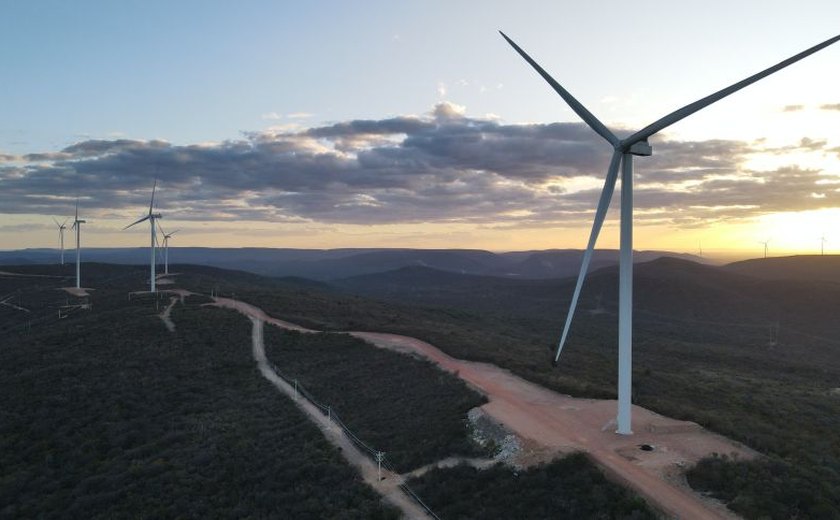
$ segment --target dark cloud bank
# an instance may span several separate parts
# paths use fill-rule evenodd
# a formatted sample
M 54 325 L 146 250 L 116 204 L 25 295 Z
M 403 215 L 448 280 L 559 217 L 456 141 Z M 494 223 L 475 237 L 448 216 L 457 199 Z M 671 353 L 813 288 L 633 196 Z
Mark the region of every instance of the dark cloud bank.
M 253 132 L 239 140 L 207 145 L 175 146 L 162 141 L 94 140 L 79 142 L 62 150 L 15 157 L 0 155 L 0 213 L 71 214 L 73 197 L 78 193 L 87 212 L 103 216 L 140 212 L 147 202 L 153 177 L 159 177 L 160 208 L 172 219 L 240 219 L 368 224 L 420 222 L 466 222 L 530 226 L 586 220 L 594 209 L 600 187 L 569 193 L 565 185 L 566 179 L 584 177 L 602 179 L 610 156 L 610 147 L 582 123 L 511 125 L 463 116 L 453 105 L 441 104 L 428 116 L 342 122 L 298 132 Z M 840 206 L 840 184 L 827 183 L 821 172 L 789 166 L 772 172 L 745 171 L 743 162 L 758 149 L 745 142 L 718 140 L 686 142 L 662 140 L 654 141 L 655 156 L 636 161 L 638 218 L 649 223 L 667 223 L 688 227 L 725 219 L 742 218 L 768 212 Z M 827 152 L 825 142 L 804 138 L 799 144 L 775 151 L 779 153 L 798 150 Z

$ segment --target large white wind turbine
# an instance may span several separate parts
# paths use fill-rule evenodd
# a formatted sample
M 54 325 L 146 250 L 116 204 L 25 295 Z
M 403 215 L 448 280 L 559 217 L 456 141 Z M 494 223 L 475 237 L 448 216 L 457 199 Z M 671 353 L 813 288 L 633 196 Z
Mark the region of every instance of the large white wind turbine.
M 61 224 L 54 218 L 52 219 L 58 228 L 59 233 L 60 253 L 60 262 L 62 266 L 65 264 L 64 249 L 64 232 L 66 228 L 67 218 Z
M 156 180 L 155 178 L 148 214 L 125 227 L 124 230 L 147 220 L 150 220 L 150 292 L 156 292 L 156 273 L 155 275 L 156 263 L 155 255 L 156 249 L 156 220 L 162 218 L 161 213 L 154 213 L 154 199 L 156 188 Z
M 78 214 L 78 197 L 76 201 L 75 211 L 75 215 L 73 224 L 74 225 L 70 228 L 75 230 L 76 246 L 76 288 L 81 288 L 80 279 L 80 232 L 81 224 L 86 223 L 86 220 L 80 220 Z
M 626 138 L 620 139 L 506 35 L 501 33 L 506 40 L 595 132 L 605 139 L 613 148 L 613 153 L 596 211 L 595 217 L 561 338 L 554 359 L 554 364 L 558 360 L 566 339 L 589 263 L 613 193 L 618 174 L 619 166 L 622 166 L 620 245 L 619 339 L 619 364 L 617 434 L 631 434 L 631 407 L 632 309 L 632 209 L 633 205 L 632 182 L 632 169 L 633 156 L 651 156 L 652 150 L 647 138 L 719 100 L 840 40 L 840 35 L 836 36 L 743 80 L 672 112 Z
M 159 223 L 160 230 L 163 235 L 164 260 L 165 270 L 165 274 L 169 274 L 168 269 L 168 254 L 169 240 L 173 235 L 179 231 L 178 229 L 167 234 Z

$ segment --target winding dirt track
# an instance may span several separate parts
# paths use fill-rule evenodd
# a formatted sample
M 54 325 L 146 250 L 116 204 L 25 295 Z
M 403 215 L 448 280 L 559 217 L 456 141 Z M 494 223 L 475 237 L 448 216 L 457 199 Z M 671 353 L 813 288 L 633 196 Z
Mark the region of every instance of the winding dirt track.
M 621 482 L 641 495 L 655 507 L 671 518 L 704 520 L 738 518 L 719 503 L 706 499 L 695 493 L 683 482 L 682 468 L 714 453 L 736 453 L 743 458 L 751 458 L 757 455 L 744 446 L 702 429 L 695 423 L 670 419 L 638 406 L 633 407 L 633 436 L 615 435 L 613 419 L 617 401 L 571 398 L 543 388 L 494 365 L 460 360 L 447 355 L 432 345 L 414 338 L 392 334 L 369 332 L 350 332 L 355 336 L 381 347 L 427 358 L 443 369 L 454 373 L 487 396 L 489 402 L 482 407 L 485 412 L 520 436 L 556 453 L 582 450 L 615 481 Z M 252 318 L 293 330 L 315 332 L 303 327 L 270 317 L 257 307 L 233 299 L 215 298 L 217 305 L 234 309 Z M 638 448 L 643 443 L 656 447 L 653 451 L 643 451 Z
M 221 298 L 215 298 L 217 305 L 235 309 L 249 317 L 253 323 L 252 336 L 253 356 L 262 375 L 276 387 L 294 401 L 298 406 L 319 428 L 329 442 L 341 449 L 342 456 L 358 470 L 364 481 L 372 487 L 390 503 L 401 510 L 407 520 L 425 520 L 429 518 L 425 511 L 403 493 L 399 486 L 403 481 L 403 477 L 382 469 L 383 480 L 379 480 L 378 467 L 368 457 L 364 455 L 339 427 L 335 424 L 318 408 L 306 399 L 298 398 L 294 388 L 284 380 L 273 370 L 266 357 L 264 339 L 264 323 L 267 322 L 278 327 L 309 332 L 313 331 L 271 318 L 259 309 L 243 302 Z

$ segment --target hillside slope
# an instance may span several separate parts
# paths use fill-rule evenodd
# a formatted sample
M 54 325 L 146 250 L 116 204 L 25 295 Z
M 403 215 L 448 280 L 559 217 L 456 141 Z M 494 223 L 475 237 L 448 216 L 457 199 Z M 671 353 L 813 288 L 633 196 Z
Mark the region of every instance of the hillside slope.
M 824 281 L 840 283 L 840 255 L 799 255 L 786 257 L 774 257 L 763 259 L 753 259 L 727 264 L 724 269 L 731 272 L 768 280 L 798 280 L 819 282 Z

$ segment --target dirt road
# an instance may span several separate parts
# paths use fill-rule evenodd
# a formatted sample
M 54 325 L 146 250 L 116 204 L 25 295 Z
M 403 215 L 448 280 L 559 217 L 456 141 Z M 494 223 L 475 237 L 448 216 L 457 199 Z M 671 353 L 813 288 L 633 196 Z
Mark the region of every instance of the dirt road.
M 702 429 L 695 423 L 670 419 L 638 406 L 633 406 L 633 437 L 614 434 L 616 401 L 572 398 L 543 388 L 494 365 L 460 360 L 447 355 L 432 345 L 414 338 L 384 333 L 352 332 L 355 336 L 381 347 L 425 357 L 444 369 L 454 373 L 487 396 L 490 402 L 481 408 L 495 419 L 520 436 L 560 452 L 582 450 L 614 480 L 624 483 L 670 517 L 682 519 L 731 519 L 737 517 L 720 504 L 700 497 L 673 477 L 683 468 L 712 453 L 737 453 L 744 458 L 755 456 L 754 452 L 739 444 Z M 653 451 L 643 451 L 638 447 L 643 444 L 654 446 Z
M 171 296 L 169 304 L 159 316 L 168 330 L 171 332 L 175 332 L 175 325 L 171 318 L 171 312 L 173 307 L 180 299 L 176 296 Z
M 294 388 L 276 374 L 268 362 L 265 353 L 263 328 L 264 320 L 248 315 L 253 324 L 252 337 L 253 356 L 262 375 L 295 402 L 321 430 L 329 442 L 340 448 L 344 458 L 359 471 L 364 481 L 370 485 L 389 502 L 400 509 L 407 520 L 425 520 L 429 518 L 425 511 L 403 493 L 399 487 L 403 478 L 382 469 L 383 481 L 378 481 L 378 467 L 356 447 L 339 427 L 335 424 L 318 408 L 306 399 L 298 398 Z
M 573 398 L 543 388 L 494 365 L 460 360 L 447 355 L 432 345 L 417 339 L 393 334 L 369 332 L 351 332 L 351 334 L 377 346 L 427 358 L 445 370 L 452 372 L 488 397 L 489 402 L 482 407 L 486 413 L 529 442 L 548 449 L 549 453 L 560 453 L 578 450 L 583 451 L 614 480 L 622 483 L 635 491 L 671 518 L 705 520 L 738 518 L 721 504 L 693 492 L 682 480 L 682 469 L 713 453 L 736 454 L 743 458 L 755 457 L 756 453 L 737 443 L 703 429 L 694 423 L 670 419 L 638 406 L 633 407 L 633 436 L 622 436 L 614 433 L 614 418 L 617 401 Z M 217 304 L 237 310 L 251 317 L 294 330 L 313 332 L 309 329 L 267 316 L 261 309 L 243 302 L 224 298 L 216 298 Z M 642 443 L 653 447 L 652 451 L 640 450 Z

